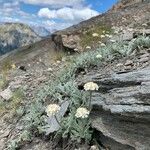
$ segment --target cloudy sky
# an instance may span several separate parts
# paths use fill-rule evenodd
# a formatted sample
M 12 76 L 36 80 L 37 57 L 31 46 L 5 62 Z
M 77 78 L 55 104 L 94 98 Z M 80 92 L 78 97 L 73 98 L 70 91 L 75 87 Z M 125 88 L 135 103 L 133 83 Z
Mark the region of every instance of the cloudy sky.
M 90 18 L 106 11 L 110 8 L 111 8 L 114 3 L 118 0 L 0 0 L 0 22 L 20 22 L 32 25 L 43 26 L 50 30 L 58 29 L 62 29 Z

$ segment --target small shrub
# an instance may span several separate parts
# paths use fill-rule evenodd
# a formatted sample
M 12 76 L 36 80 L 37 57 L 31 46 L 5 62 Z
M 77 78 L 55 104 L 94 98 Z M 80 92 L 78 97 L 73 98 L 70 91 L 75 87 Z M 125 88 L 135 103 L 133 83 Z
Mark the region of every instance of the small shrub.
M 21 104 L 23 100 L 24 96 L 24 94 L 22 90 L 23 89 L 17 89 L 13 94 L 13 95 L 11 103 L 11 108 L 15 113 L 16 111 Z
M 142 36 L 138 38 L 133 40 L 130 42 L 129 43 L 128 50 L 128 54 L 129 54 L 136 50 L 136 52 L 137 52 L 143 49 L 144 48 L 149 48 L 150 46 L 150 37 L 148 37 Z
M 6 86 L 7 88 L 8 83 L 7 76 L 3 74 L 3 75 L 0 76 L 0 89 L 2 89 L 3 90 Z
M 12 68 L 12 61 L 7 59 L 8 60 L 4 60 L 1 66 L 1 73 L 4 73 L 2 74 L 7 75 L 8 71 Z

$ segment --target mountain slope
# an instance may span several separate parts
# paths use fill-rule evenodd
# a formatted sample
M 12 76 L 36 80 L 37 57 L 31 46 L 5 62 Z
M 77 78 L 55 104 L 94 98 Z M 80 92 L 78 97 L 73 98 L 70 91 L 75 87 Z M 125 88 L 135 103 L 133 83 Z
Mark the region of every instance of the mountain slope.
M 29 26 L 23 24 L 17 23 L 4 23 L 6 24 L 1 24 L 0 27 L 0 55 L 4 54 L 13 50 L 20 47 L 28 45 L 37 41 L 41 40 L 41 36 L 40 38 Z
M 53 34 L 54 38 L 61 37 L 64 46 L 65 46 L 72 49 L 77 49 L 80 51 L 84 50 L 86 46 L 92 46 L 97 44 L 95 42 L 93 45 L 92 41 L 90 44 L 88 39 L 90 39 L 90 41 L 95 40 L 95 38 L 91 39 L 91 33 L 98 32 L 105 27 L 106 30 L 110 30 L 113 31 L 113 27 L 118 28 L 119 28 L 121 32 L 125 32 L 129 29 L 127 28 L 132 28 L 133 30 L 137 30 L 139 31 L 143 29 L 142 23 L 143 24 L 147 24 L 147 28 L 149 28 L 150 26 L 150 16 L 149 18 L 150 12 L 150 1 L 148 0 L 121 0 L 111 9 L 107 12 L 98 16 L 97 16 L 73 26 L 61 31 L 56 32 Z M 82 44 L 82 41 L 84 41 L 84 44 Z
M 44 37 L 48 36 L 52 33 L 49 31 L 45 28 L 41 26 L 31 26 L 31 28 L 35 31 L 33 32 L 37 33 L 39 36 Z
M 0 107 L 1 113 L 0 124 L 1 132 L 0 149 L 7 149 L 36 150 L 54 150 L 63 149 L 67 150 L 82 149 L 86 150 L 90 149 L 131 150 L 148 150 L 150 146 L 149 140 L 150 138 L 149 130 L 150 122 L 150 105 L 149 100 L 150 90 L 150 38 L 144 37 L 137 39 L 132 39 L 128 42 L 114 43 L 111 46 L 107 40 L 104 48 L 94 49 L 92 46 L 99 43 L 100 38 L 92 37 L 92 33 L 96 33 L 105 35 L 109 33 L 102 31 L 109 31 L 113 39 L 116 34 L 111 31 L 113 27 L 122 29 L 121 32 L 127 34 L 128 28 L 139 31 L 149 27 L 149 23 L 150 5 L 149 1 L 123 0 L 106 13 L 86 21 L 62 31 L 57 32 L 51 36 L 29 45 L 19 48 L 0 57 L 0 74 L 7 77 L 2 78 L 2 93 L 0 90 L 1 100 Z M 46 122 L 46 118 L 45 107 L 50 104 L 57 103 L 61 105 L 68 101 L 70 104 L 62 122 L 63 131 L 67 131 L 66 134 L 68 138 L 53 138 L 53 134 L 49 135 L 44 132 L 55 127 L 56 121 L 52 122 L 53 126 Z M 86 44 L 90 45 L 92 50 L 84 53 L 71 56 L 60 54 L 61 50 L 73 50 L 79 46 L 83 46 L 79 42 L 89 39 Z M 76 108 L 81 107 L 88 108 L 90 100 L 93 106 L 89 115 L 91 122 L 85 122 L 86 118 L 82 119 L 77 119 L 82 123 L 74 122 L 76 120 L 74 116 Z M 99 90 L 88 93 L 84 91 L 84 85 L 89 82 L 93 81 L 99 86 Z M 2 98 L 9 92 L 8 88 L 15 94 L 9 101 Z M 24 95 L 20 97 L 20 91 L 18 95 L 19 89 L 23 90 Z M 85 144 L 85 140 L 89 140 L 89 144 Z M 81 137 L 81 143 L 78 142 Z M 142 27 L 145 23 L 147 26 Z

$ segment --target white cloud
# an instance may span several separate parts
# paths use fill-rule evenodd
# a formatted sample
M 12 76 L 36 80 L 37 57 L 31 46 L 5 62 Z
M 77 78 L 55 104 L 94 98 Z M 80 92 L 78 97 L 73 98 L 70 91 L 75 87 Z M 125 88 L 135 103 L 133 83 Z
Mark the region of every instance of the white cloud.
M 3 8 L 14 8 L 19 6 L 19 2 L 17 1 L 15 2 L 11 2 L 13 3 L 7 2 L 3 4 Z
M 39 13 L 38 11 L 38 15 L 39 17 L 43 17 L 51 19 L 60 19 L 67 20 L 75 22 L 79 22 L 80 21 L 85 20 L 98 15 L 99 14 L 98 12 L 87 7 L 81 8 L 83 9 L 78 9 L 66 7 L 56 10 L 51 10 L 47 8 L 44 8 L 40 9 Z
M 38 15 L 40 17 L 51 18 L 55 18 L 56 16 L 56 11 L 54 10 L 50 11 L 49 8 L 43 8 L 39 10 Z
M 78 5 L 82 4 L 85 0 L 19 0 L 22 1 L 25 3 L 37 5 L 48 5 L 61 7 L 60 6 L 62 7 L 65 6 L 71 6 Z
M 63 29 L 78 23 L 79 22 L 90 18 L 99 14 L 97 11 L 91 9 L 90 6 L 87 6 L 86 0 L 0 0 L 0 16 L 1 14 L 0 22 L 20 22 L 32 25 L 36 25 L 43 26 L 53 31 Z M 38 13 L 34 14 L 32 14 L 28 11 L 23 11 L 20 2 L 33 5 L 39 5 L 40 7 L 46 7 L 48 8 L 44 8 L 40 9 Z M 34 10 L 35 6 L 33 6 Z
M 63 24 L 62 22 L 60 23 L 56 22 L 52 20 L 45 20 L 47 21 L 43 21 L 41 24 L 45 27 L 50 31 L 53 32 L 55 30 L 60 30 L 68 27 L 74 24 L 67 22 L 69 23 L 64 22 Z

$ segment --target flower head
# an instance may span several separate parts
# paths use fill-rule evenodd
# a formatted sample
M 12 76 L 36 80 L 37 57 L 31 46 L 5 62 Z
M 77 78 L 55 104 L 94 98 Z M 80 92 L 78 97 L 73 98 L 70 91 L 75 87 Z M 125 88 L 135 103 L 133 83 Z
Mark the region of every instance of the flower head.
M 101 38 L 104 38 L 105 36 L 106 35 L 101 35 Z
M 99 54 L 97 55 L 96 56 L 97 60 L 98 59 L 102 58 L 102 56 L 103 55 Z
M 60 110 L 60 106 L 56 104 L 51 104 L 47 106 L 46 111 L 47 115 L 49 116 L 53 116 L 57 114 Z
M 103 43 L 101 43 L 101 46 L 103 47 L 107 46 Z
M 87 46 L 86 49 L 91 49 L 91 46 Z
M 94 146 L 91 146 L 90 150 L 99 150 L 99 149 L 96 145 L 92 145 Z
M 13 64 L 11 65 L 12 69 L 15 69 L 17 67 L 15 66 L 17 65 Z
M 78 108 L 76 112 L 75 117 L 80 118 L 87 118 L 89 116 L 90 110 L 89 112 L 86 108 L 82 107 L 79 107 L 81 108 Z
M 111 38 L 110 42 L 115 43 L 117 41 L 112 39 Z
M 112 35 L 107 36 L 110 38 L 112 38 Z
M 100 35 L 97 33 L 93 33 L 92 36 L 94 37 L 98 37 Z
M 89 82 L 85 84 L 84 87 L 85 91 L 91 91 L 98 90 L 98 88 L 99 88 L 97 84 L 93 82 Z

